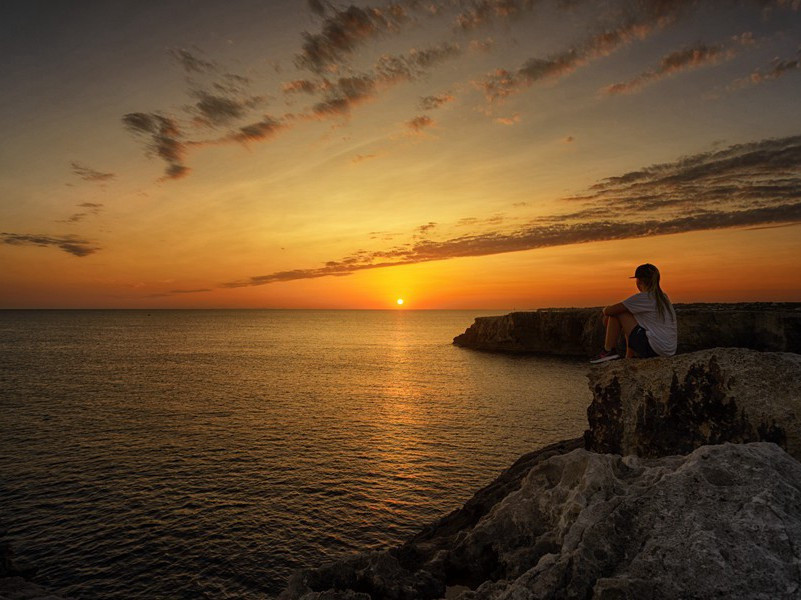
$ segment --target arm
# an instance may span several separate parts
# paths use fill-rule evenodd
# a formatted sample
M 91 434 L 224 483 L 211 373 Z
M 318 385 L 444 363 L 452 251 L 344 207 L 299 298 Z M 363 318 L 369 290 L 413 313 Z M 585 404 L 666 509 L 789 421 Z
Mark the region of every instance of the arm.
M 628 312 L 630 312 L 625 306 L 622 302 L 605 307 L 602 312 L 604 316 L 612 316 Z

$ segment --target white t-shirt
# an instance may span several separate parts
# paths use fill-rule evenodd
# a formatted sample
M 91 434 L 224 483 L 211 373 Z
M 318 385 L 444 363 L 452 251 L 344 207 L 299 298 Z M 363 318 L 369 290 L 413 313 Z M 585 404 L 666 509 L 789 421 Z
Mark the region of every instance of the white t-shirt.
M 621 303 L 633 314 L 638 324 L 645 329 L 650 346 L 659 356 L 671 356 L 675 354 L 677 347 L 677 328 L 675 312 L 666 307 L 664 320 L 660 317 L 654 296 L 646 292 L 640 292 L 629 297 Z

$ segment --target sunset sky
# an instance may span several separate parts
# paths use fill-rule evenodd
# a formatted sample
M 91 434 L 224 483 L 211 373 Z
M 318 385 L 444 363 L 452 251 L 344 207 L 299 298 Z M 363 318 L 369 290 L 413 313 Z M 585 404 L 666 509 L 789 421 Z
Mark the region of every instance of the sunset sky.
M 410 0 L 340 3 L 318 0 L 140 1 L 4 2 L 0 22 L 0 130 L 0 307 L 132 307 L 396 308 L 401 297 L 406 308 L 524 308 L 610 304 L 633 292 L 630 276 L 638 263 L 651 262 L 661 268 L 664 288 L 674 301 L 801 300 L 801 0 L 748 1 Z

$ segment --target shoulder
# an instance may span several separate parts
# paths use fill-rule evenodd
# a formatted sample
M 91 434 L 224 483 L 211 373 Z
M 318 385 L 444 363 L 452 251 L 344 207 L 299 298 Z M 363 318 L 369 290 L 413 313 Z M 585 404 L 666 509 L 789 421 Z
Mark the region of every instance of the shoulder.
M 627 309 L 633 313 L 646 311 L 654 309 L 655 305 L 654 299 L 646 292 L 640 292 L 629 297 L 622 302 Z

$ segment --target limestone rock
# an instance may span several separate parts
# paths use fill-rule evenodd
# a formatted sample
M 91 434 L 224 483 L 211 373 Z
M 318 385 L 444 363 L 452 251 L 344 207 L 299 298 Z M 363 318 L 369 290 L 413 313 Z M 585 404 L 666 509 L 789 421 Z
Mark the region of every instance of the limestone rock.
M 767 353 L 735 348 L 718 348 L 666 358 L 622 360 L 591 367 L 589 377 L 593 400 L 588 410 L 589 429 L 585 433 L 586 448 L 597 452 L 654 457 L 688 453 L 702 445 L 726 442 L 772 441 L 780 445 L 801 461 L 801 355 L 788 353 Z
M 405 561 L 399 549 L 357 557 L 299 575 L 282 598 L 332 599 L 391 598 L 433 599 L 469 586 L 454 597 L 464 600 L 518 600 L 584 598 L 627 598 L 684 599 L 717 597 L 735 599 L 801 598 L 801 465 L 773 443 L 707 445 L 688 455 L 650 459 L 599 454 L 579 449 L 535 462 L 512 490 L 473 525 L 450 537 L 448 547 L 421 548 L 416 565 Z M 407 582 L 426 582 L 409 587 Z
M 766 351 L 792 352 L 801 353 L 801 303 L 735 303 L 731 304 L 675 304 L 678 322 L 678 349 L 681 353 L 722 346 L 740 347 Z M 542 309 L 530 312 L 515 312 L 502 316 L 480 317 L 462 334 L 454 338 L 453 343 L 459 346 L 487 351 L 519 353 L 539 353 L 560 355 L 589 356 L 599 352 L 604 340 L 604 329 L 601 316 L 601 307 L 568 309 Z

